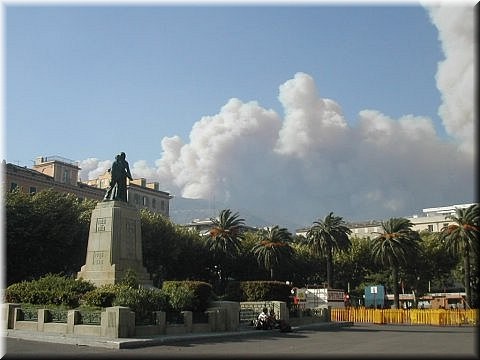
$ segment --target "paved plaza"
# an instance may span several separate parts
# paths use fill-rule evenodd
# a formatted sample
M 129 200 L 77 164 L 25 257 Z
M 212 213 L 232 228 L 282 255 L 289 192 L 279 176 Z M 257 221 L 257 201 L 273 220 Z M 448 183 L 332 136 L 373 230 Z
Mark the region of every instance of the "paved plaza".
M 162 344 L 128 349 L 112 349 L 97 347 L 35 341 L 6 337 L 6 358 L 89 358 L 228 358 L 232 359 L 245 358 L 359 358 L 391 358 L 478 359 L 477 328 L 471 327 L 445 327 L 398 325 L 356 324 L 348 327 L 324 328 L 298 328 L 289 333 L 281 333 L 277 331 L 266 331 L 248 332 L 233 336 L 184 338 Z

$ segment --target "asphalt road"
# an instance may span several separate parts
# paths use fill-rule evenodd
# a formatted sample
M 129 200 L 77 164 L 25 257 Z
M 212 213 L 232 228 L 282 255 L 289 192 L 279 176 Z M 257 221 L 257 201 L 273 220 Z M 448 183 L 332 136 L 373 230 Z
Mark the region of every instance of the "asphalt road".
M 130 349 L 111 349 L 21 340 L 10 338 L 6 338 L 6 358 L 31 358 L 35 359 L 46 358 L 80 358 L 84 359 L 97 358 L 208 358 L 225 358 L 229 359 L 250 358 L 353 358 L 403 358 L 455 359 L 459 358 L 479 359 L 477 340 L 478 329 L 473 327 L 447 327 L 391 325 L 356 324 L 351 327 L 323 330 L 300 330 L 289 333 L 274 332 L 260 336 L 252 335 L 228 338 L 185 341 L 156 346 Z

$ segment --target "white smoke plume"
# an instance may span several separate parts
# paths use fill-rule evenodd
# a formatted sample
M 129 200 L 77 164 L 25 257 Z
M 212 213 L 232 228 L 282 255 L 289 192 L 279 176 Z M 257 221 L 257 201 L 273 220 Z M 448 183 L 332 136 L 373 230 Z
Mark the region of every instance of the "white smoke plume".
M 105 173 L 111 166 L 114 160 L 105 160 L 101 161 L 95 158 L 89 158 L 79 162 L 79 166 L 81 170 L 79 175 L 80 181 L 84 181 L 97 178 Z
M 307 226 L 332 211 L 348 220 L 386 219 L 392 216 L 409 216 L 423 208 L 474 201 L 473 76 L 473 53 L 472 10 L 431 8 L 432 20 L 438 28 L 446 59 L 439 64 L 437 78 L 443 102 L 439 112 L 447 132 L 455 141 L 439 138 L 431 119 L 410 114 L 394 119 L 378 110 L 368 109 L 361 111 L 354 127 L 344 117 L 339 103 L 321 96 L 312 76 L 300 72 L 280 86 L 278 98 L 284 109 L 284 119 L 273 110 L 263 108 L 256 101 L 247 102 L 234 98 L 229 100 L 216 115 L 203 117 L 193 125 L 188 143 L 177 136 L 163 138 L 161 144 L 162 152 L 153 169 L 144 161 L 137 161 L 131 167 L 133 176 L 159 182 L 161 188 L 177 196 L 200 199 L 212 199 L 225 204 L 234 211 L 245 209 L 273 224 L 286 225 L 281 223 L 283 218 L 299 226 Z M 82 173 L 92 178 L 105 171 L 112 162 L 89 159 L 81 163 Z
M 474 109 L 474 79 L 476 78 L 474 57 L 476 52 L 475 47 L 475 21 L 473 7 L 468 5 L 458 6 L 432 6 L 429 10 L 431 21 L 437 28 L 443 51 L 446 59 L 439 63 L 436 78 L 438 88 L 442 95 L 442 103 L 439 109 L 439 115 L 442 119 L 446 132 L 459 141 L 461 150 L 471 153 L 475 152 Z

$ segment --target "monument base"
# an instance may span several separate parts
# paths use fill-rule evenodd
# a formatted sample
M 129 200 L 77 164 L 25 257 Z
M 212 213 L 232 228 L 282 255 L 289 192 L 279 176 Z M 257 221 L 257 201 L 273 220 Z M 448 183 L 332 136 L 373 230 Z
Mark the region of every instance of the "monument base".
M 105 201 L 98 203 L 92 213 L 87 250 L 86 262 L 77 274 L 77 278 L 81 278 L 92 282 L 97 286 L 120 283 L 125 277 L 127 271 L 132 270 L 136 275 L 139 285 L 146 287 L 152 287 L 152 281 L 149 274 L 143 264 L 140 215 L 137 209 L 121 201 Z

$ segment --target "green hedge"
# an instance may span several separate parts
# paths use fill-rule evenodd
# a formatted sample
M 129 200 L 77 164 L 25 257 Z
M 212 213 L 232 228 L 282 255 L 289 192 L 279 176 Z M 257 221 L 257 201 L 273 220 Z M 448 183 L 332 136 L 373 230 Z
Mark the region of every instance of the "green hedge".
M 284 301 L 289 303 L 290 299 L 291 292 L 291 287 L 283 282 L 275 281 L 244 281 L 239 283 L 241 297 L 240 301 Z
M 134 288 L 124 284 L 107 284 L 99 287 L 85 294 L 83 301 L 84 305 L 100 307 L 123 306 L 129 307 L 133 311 L 137 313 L 145 313 L 153 311 L 166 311 L 168 306 L 168 296 L 160 289 Z
M 47 305 L 51 304 L 58 305 L 64 305 L 70 308 L 78 307 L 82 297 L 85 293 L 94 289 L 96 285 L 84 280 L 79 280 L 66 276 L 55 274 L 48 274 L 38 279 L 30 281 L 24 281 L 10 285 L 5 291 L 5 298 L 6 302 L 15 303 L 21 303 L 40 304 Z
M 189 310 L 196 312 L 202 312 L 206 310 L 213 298 L 213 292 L 212 285 L 208 283 L 200 281 L 164 281 L 162 285 L 162 289 L 168 297 L 170 310 L 175 311 Z

